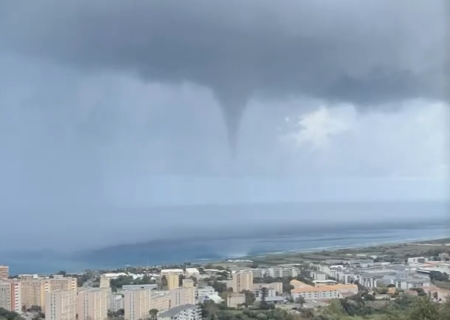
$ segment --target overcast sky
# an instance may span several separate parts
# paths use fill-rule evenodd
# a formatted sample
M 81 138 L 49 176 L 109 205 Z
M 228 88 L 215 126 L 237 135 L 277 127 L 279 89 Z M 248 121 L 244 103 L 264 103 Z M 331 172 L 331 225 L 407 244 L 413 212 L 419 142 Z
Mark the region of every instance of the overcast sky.
M 56 2 L 44 0 L 26 3 L 6 0 L 0 2 L 0 211 L 10 224 L 32 221 L 35 226 L 47 219 L 63 220 L 57 226 L 66 226 L 65 210 L 83 219 L 93 216 L 90 207 L 144 207 L 154 205 L 168 205 L 311 201 L 448 200 L 449 173 L 448 134 L 449 115 L 447 71 L 449 67 L 448 44 L 448 9 L 444 0 L 408 0 L 379 0 L 303 1 L 295 0 L 159 1 L 85 0 Z M 103 212 L 95 218 L 113 220 L 118 219 Z

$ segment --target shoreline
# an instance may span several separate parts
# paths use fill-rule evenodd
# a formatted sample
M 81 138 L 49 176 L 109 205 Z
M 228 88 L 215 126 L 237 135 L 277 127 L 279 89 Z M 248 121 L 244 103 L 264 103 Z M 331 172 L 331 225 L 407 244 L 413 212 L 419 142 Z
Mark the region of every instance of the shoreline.
M 263 260 L 270 260 L 270 265 L 283 264 L 295 264 L 295 262 L 287 262 L 282 260 L 299 258 L 306 255 L 319 255 L 324 253 L 335 254 L 343 254 L 342 250 L 346 253 L 349 251 L 361 252 L 365 249 L 373 249 L 379 247 L 387 249 L 400 245 L 417 245 L 421 243 L 441 243 L 446 241 L 450 244 L 450 236 L 441 235 L 432 237 L 422 237 L 402 239 L 396 239 L 375 241 L 359 244 L 347 244 L 331 246 L 320 246 L 309 248 L 279 251 L 269 251 L 261 253 L 235 256 L 227 256 L 199 259 L 190 259 L 183 261 L 177 261 L 170 263 L 162 263 L 151 264 L 151 267 L 165 265 L 179 266 L 186 262 L 190 262 L 190 264 L 199 266 L 229 264 L 248 264 L 250 263 L 242 260 L 248 260 L 255 261 L 259 264 L 264 264 Z M 117 270 L 124 269 L 125 265 L 114 265 L 102 266 L 100 265 L 88 267 L 82 267 L 82 271 L 76 267 L 73 269 L 69 266 L 71 262 L 63 261 L 61 267 L 57 267 L 52 271 L 36 272 L 36 273 L 49 275 L 61 269 L 73 274 L 78 274 L 83 273 L 87 270 L 97 271 L 104 270 Z M 147 266 L 140 264 L 130 264 L 129 267 L 142 268 L 147 268 Z M 450 245 L 446 248 L 450 251 Z M 425 248 L 429 246 L 422 246 Z
M 441 237 L 409 238 L 411 239 L 389 241 L 373 242 L 365 244 L 354 245 L 332 246 L 320 247 L 302 250 L 292 250 L 276 252 L 271 252 L 255 255 L 250 255 L 239 257 L 229 257 L 222 260 L 204 261 L 201 265 L 209 264 L 232 263 L 247 260 L 251 260 L 252 262 L 265 259 L 281 257 L 279 258 L 293 257 L 301 255 L 327 253 L 339 253 L 339 251 L 364 251 L 364 249 L 373 249 L 379 247 L 387 249 L 401 245 L 409 246 L 407 245 L 428 247 L 439 246 L 446 246 L 450 249 L 450 237 L 445 237 L 439 236 Z

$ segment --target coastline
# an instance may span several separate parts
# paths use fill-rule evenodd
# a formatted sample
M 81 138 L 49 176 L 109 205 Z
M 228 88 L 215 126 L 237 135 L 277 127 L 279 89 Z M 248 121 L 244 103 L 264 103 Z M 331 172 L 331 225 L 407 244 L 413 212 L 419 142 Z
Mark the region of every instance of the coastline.
M 159 247 L 142 247 L 142 250 L 125 251 L 114 250 L 110 255 L 96 256 L 91 259 L 82 260 L 74 256 L 63 257 L 27 256 L 13 258 L 3 262 L 10 265 L 10 269 L 14 274 L 25 273 L 51 274 L 60 270 L 64 270 L 70 273 L 81 273 L 85 270 L 113 270 L 122 269 L 127 265 L 136 267 L 181 265 L 189 261 L 192 265 L 227 264 L 227 260 L 257 260 L 259 264 L 264 264 L 263 260 L 270 260 L 271 265 L 293 263 L 300 260 L 301 256 L 317 254 L 322 252 L 359 251 L 374 247 L 381 247 L 386 248 L 402 244 L 439 241 L 450 239 L 449 229 L 445 227 L 422 228 L 413 231 L 398 227 L 389 229 L 375 230 L 359 230 L 350 234 L 346 233 L 322 233 L 311 236 L 302 234 L 279 238 L 275 237 L 264 237 L 241 239 L 234 239 L 206 242 L 184 242 L 181 246 Z M 232 254 L 233 250 L 243 254 Z M 411 233 L 417 236 L 411 238 Z M 106 260 L 112 257 L 113 260 Z
M 303 250 L 294 250 L 274 252 L 270 252 L 258 255 L 250 255 L 242 257 L 230 257 L 226 259 L 217 261 L 203 261 L 202 265 L 208 264 L 235 263 L 241 261 L 244 263 L 249 263 L 244 260 L 255 262 L 267 260 L 278 259 L 276 258 L 285 259 L 291 257 L 296 257 L 311 254 L 326 254 L 330 253 L 347 254 L 368 251 L 378 248 L 388 249 L 400 246 L 420 246 L 424 248 L 447 247 L 450 252 L 450 237 L 440 237 L 412 238 L 403 240 L 385 241 L 368 243 L 364 244 L 344 246 L 331 246 L 321 247 Z

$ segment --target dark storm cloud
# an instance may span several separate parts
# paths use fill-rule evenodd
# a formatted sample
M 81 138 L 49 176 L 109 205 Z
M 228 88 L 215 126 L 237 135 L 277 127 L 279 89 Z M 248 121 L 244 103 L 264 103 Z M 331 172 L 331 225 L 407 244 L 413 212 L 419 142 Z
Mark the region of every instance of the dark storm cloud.
M 1 1 L 0 6 L 0 40 L 7 49 L 46 58 L 87 70 L 109 69 L 136 73 L 145 80 L 166 83 L 192 82 L 210 88 L 221 105 L 229 129 L 230 141 L 234 141 L 244 107 L 250 98 L 284 97 L 288 95 L 303 95 L 331 101 L 343 101 L 363 105 L 381 104 L 412 98 L 442 99 L 445 91 L 445 43 L 447 13 L 444 0 L 416 1 L 391 0 L 299 1 L 238 0 L 216 1 L 197 0 L 185 1 L 166 0 L 136 1 L 112 0 L 80 1 L 33 1 L 24 5 L 19 1 Z

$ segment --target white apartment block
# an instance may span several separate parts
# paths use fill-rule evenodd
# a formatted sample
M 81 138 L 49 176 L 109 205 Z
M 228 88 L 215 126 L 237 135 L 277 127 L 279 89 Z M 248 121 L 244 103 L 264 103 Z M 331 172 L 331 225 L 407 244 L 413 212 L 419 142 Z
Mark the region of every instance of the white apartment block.
M 200 276 L 200 273 L 198 269 L 196 268 L 186 268 L 185 275 L 188 279 L 190 277 L 194 277 L 196 278 Z
M 164 312 L 158 314 L 158 320 L 200 320 L 202 319 L 201 315 L 201 311 L 200 307 L 193 304 L 188 304 L 172 308 Z
M 204 286 L 206 287 L 200 287 L 196 288 L 195 292 L 195 296 L 196 302 L 200 302 L 199 303 L 203 302 L 205 297 L 208 296 L 216 295 L 218 294 L 213 287 L 209 286 Z
M 78 301 L 77 308 L 78 320 L 104 320 L 107 318 L 108 304 L 108 298 L 109 294 L 107 290 L 98 288 L 93 288 L 91 289 L 83 290 L 78 292 Z
M 121 309 L 124 309 L 124 297 L 120 294 L 110 294 L 108 300 L 108 310 L 114 312 L 116 312 Z
M 265 275 L 268 276 L 275 278 L 290 277 L 296 277 L 299 275 L 299 271 L 297 268 L 293 267 L 270 267 L 272 268 L 268 268 Z
M 46 293 L 45 320 L 71 320 L 76 319 L 77 305 L 77 296 L 76 292 L 72 291 L 57 290 L 57 291 L 50 292 Z

